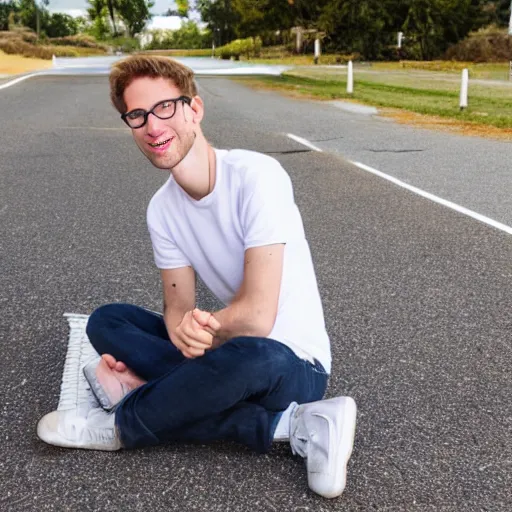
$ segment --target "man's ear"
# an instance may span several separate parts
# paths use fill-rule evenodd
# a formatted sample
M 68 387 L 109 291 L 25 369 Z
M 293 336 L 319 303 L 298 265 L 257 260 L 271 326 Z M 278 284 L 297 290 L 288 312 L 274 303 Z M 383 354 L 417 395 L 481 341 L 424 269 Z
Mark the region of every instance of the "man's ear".
M 202 121 L 204 114 L 204 104 L 202 100 L 199 96 L 194 96 L 191 101 L 190 106 L 193 112 L 193 117 L 192 121 L 198 123 Z

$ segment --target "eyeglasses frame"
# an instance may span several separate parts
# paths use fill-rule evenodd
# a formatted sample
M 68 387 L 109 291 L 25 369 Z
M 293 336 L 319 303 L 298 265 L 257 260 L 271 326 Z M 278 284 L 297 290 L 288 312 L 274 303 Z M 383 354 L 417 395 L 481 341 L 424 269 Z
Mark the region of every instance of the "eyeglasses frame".
M 178 102 L 182 101 L 188 105 L 191 105 L 192 98 L 183 95 L 177 98 L 162 100 L 158 102 L 149 110 L 144 112 L 144 122 L 139 126 L 135 127 L 131 127 L 127 119 L 129 114 L 137 110 L 144 110 L 142 109 L 134 109 L 121 115 L 122 120 L 132 129 L 137 129 L 141 128 L 146 125 L 148 118 L 149 114 L 152 114 L 156 117 L 160 119 L 171 119 L 176 114 L 177 106 Z M 173 102 L 175 106 L 173 114 L 169 117 L 161 117 L 157 115 L 154 111 L 156 107 L 165 102 Z

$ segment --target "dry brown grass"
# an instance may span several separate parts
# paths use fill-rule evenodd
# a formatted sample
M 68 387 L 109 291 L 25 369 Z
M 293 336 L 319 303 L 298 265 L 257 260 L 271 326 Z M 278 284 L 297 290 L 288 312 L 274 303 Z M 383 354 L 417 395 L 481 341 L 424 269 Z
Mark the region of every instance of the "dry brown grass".
M 512 141 L 512 129 L 504 128 L 499 128 L 488 125 L 482 125 L 466 122 L 462 122 L 444 117 L 425 115 L 397 109 L 385 108 L 379 108 L 379 115 L 390 118 L 399 123 L 426 129 L 431 129 L 446 132 L 457 133 L 462 135 L 489 138 L 503 140 Z
M 8 55 L 0 50 L 0 74 L 18 74 L 52 67 L 52 61 L 34 58 L 29 58 L 18 55 Z

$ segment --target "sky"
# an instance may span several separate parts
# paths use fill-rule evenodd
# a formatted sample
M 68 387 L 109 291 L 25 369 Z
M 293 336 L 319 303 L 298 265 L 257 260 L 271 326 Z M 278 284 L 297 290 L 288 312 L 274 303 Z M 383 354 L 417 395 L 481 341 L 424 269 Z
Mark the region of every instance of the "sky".
M 148 25 L 147 29 L 153 29 L 157 28 L 164 29 L 178 29 L 181 25 L 181 19 L 177 17 L 161 17 L 170 7 L 175 8 L 175 3 L 171 0 L 153 0 L 154 5 L 150 12 L 154 15 L 153 19 Z M 88 0 L 51 0 L 47 8 L 51 12 L 60 12 L 75 16 L 81 16 L 86 15 L 86 10 L 89 6 Z
M 89 6 L 87 0 L 51 0 L 48 9 L 52 12 L 63 12 L 74 15 L 84 14 L 88 6 Z M 174 7 L 174 2 L 171 0 L 153 0 L 155 5 L 151 10 L 152 14 L 157 15 L 161 15 L 171 7 Z

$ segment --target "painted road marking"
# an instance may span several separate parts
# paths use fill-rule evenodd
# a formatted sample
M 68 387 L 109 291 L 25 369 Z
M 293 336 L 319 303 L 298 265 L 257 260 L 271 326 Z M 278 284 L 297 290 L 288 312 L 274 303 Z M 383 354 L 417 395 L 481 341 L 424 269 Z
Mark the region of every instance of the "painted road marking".
M 290 133 L 286 135 L 293 140 L 300 143 L 313 150 L 318 152 L 322 152 L 322 150 L 305 139 Z
M 0 85 L 0 90 L 9 87 L 29 78 L 43 74 L 38 72 L 39 73 L 34 73 L 22 76 L 8 82 L 4 84 Z
M 439 197 L 416 187 L 408 184 L 400 180 L 362 163 L 348 160 L 349 162 L 361 169 L 387 180 L 395 184 L 425 198 L 459 212 L 507 233 L 512 235 L 512 227 L 504 224 L 452 202 Z M 315 151 L 321 152 L 323 151 L 305 139 L 292 134 L 287 134 L 288 137 L 298 142 Z

